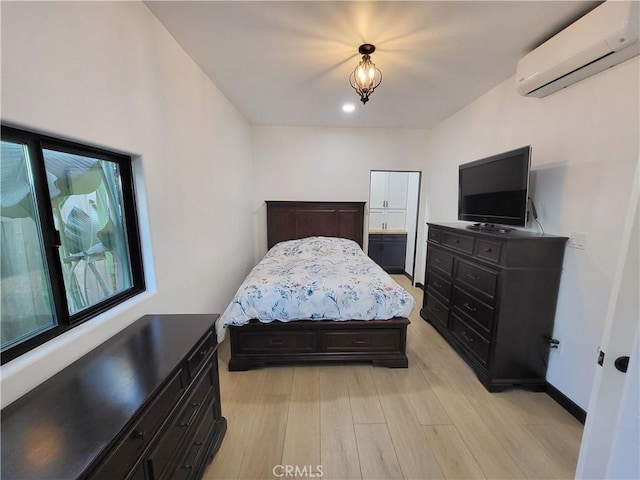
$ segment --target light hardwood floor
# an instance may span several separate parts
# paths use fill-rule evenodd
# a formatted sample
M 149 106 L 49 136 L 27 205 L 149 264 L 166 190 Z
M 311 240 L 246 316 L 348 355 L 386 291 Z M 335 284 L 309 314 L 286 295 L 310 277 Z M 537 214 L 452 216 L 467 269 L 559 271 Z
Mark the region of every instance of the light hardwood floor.
M 228 430 L 220 450 L 205 473 L 204 479 L 245 479 L 292 478 L 298 466 L 297 478 L 352 479 L 573 479 L 583 426 L 546 394 L 515 389 L 500 393 L 487 393 L 470 369 L 419 314 L 423 291 L 412 287 L 404 276 L 393 277 L 415 296 L 416 304 L 410 319 L 407 342 L 409 369 L 389 369 L 367 365 L 277 366 L 245 372 L 228 372 L 229 346 L 226 340 L 219 348 L 222 410 L 228 421 Z M 286 476 L 288 464 L 292 470 Z

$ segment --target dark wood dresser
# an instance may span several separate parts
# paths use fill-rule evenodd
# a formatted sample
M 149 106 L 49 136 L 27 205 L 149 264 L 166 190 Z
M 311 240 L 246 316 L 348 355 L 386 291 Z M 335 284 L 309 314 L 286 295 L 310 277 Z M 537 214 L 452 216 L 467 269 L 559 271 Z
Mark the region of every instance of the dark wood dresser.
M 73 479 L 77 478 L 154 480 L 161 479 L 200 479 L 208 462 L 220 446 L 226 430 L 226 420 L 221 414 L 215 324 L 218 315 L 149 315 L 142 318 L 2 410 L 1 475 L 3 479 Z
M 516 385 L 542 390 L 546 387 L 546 367 L 552 333 L 565 246 L 567 238 L 514 230 L 502 233 L 474 231 L 459 225 L 428 224 L 428 242 L 424 302 L 420 315 L 432 324 L 474 370 L 480 380 L 489 391 L 497 391 Z

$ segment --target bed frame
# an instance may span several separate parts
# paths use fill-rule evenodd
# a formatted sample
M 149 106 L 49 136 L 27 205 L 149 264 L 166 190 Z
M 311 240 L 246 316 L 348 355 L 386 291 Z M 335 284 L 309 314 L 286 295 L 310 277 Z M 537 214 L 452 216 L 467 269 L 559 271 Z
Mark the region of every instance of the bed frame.
M 408 364 L 406 353 L 406 330 L 410 320 L 398 317 L 388 320 L 310 321 L 262 323 L 254 319 L 248 325 L 228 327 L 230 336 L 231 356 L 228 366 L 230 371 L 246 370 L 274 363 L 329 362 L 372 362 L 377 365 L 394 368 L 406 368 Z M 356 241 L 362 248 L 364 227 L 364 202 L 303 202 L 267 201 L 267 230 L 268 248 L 281 241 L 303 238 L 317 235 L 347 238 Z

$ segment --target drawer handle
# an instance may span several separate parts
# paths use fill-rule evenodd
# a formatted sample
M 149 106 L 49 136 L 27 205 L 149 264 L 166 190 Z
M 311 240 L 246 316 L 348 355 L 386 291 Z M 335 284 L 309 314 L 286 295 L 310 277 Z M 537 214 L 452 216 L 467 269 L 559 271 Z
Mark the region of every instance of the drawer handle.
M 470 343 L 471 343 L 475 340 L 473 338 L 469 337 L 465 331 L 462 331 L 460 334 L 462 337 Z
M 190 405 L 190 406 L 196 408 L 194 407 L 199 407 L 201 404 L 201 402 L 192 402 Z
M 434 280 L 433 285 L 438 288 L 442 288 L 443 286 L 443 285 L 436 281 L 435 282 Z
M 271 346 L 282 346 L 284 345 L 284 341 L 282 340 L 269 340 L 268 344 Z
M 182 465 L 181 468 L 184 469 L 190 470 L 194 468 L 193 465 Z
M 459 239 L 455 239 L 451 241 L 453 242 L 452 243 L 456 244 L 460 243 L 460 240 Z
M 135 430 L 132 433 L 132 438 L 137 439 L 141 439 L 144 437 L 145 431 Z
M 479 280 L 480 278 L 479 276 L 469 273 L 467 273 L 466 276 L 467 277 L 475 281 Z
M 200 447 L 201 446 L 205 443 L 201 441 L 197 441 L 199 442 L 194 442 L 194 444 L 192 445 Z
M 442 258 L 435 258 L 434 261 L 436 263 L 444 263 L 444 259 Z
M 367 345 L 370 343 L 366 340 L 354 340 L 353 343 L 353 345 Z
M 487 253 L 491 253 L 493 251 L 491 247 L 488 247 L 484 249 L 484 252 Z
M 465 308 L 472 312 L 476 312 L 477 310 L 477 309 L 471 306 L 466 302 L 464 302 L 463 305 Z
M 182 428 L 186 428 L 190 426 L 190 422 L 183 422 L 179 424 L 179 427 Z

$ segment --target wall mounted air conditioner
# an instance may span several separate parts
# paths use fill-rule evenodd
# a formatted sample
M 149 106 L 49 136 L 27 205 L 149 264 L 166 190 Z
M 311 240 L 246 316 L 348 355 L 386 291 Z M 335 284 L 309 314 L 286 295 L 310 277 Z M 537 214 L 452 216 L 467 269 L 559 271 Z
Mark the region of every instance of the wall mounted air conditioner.
M 639 28 L 640 22 L 639 2 L 608 0 L 557 34 L 521 59 L 517 65 L 516 84 L 518 92 L 523 96 L 543 97 L 624 61 L 640 54 Z

